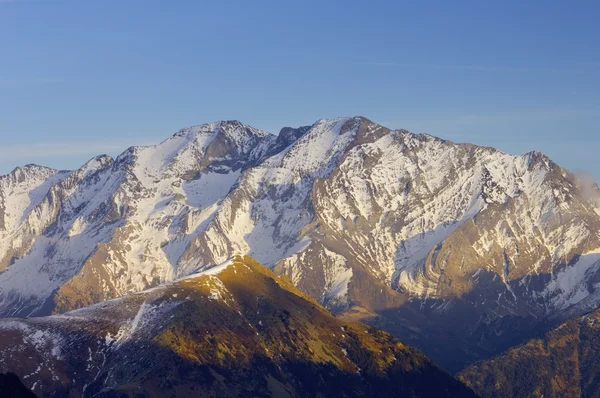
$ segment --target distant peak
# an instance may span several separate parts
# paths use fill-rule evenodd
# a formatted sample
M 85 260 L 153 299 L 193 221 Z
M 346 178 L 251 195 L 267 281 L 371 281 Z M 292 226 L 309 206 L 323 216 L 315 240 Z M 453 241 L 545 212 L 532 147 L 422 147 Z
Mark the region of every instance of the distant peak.
M 530 168 L 537 164 L 541 162 L 545 164 L 547 167 L 551 162 L 551 160 L 544 154 L 536 150 L 533 150 L 523 155 L 523 157 L 527 159 L 527 163 Z
M 250 126 L 245 124 L 238 120 L 221 120 L 223 121 L 219 121 L 218 123 L 220 127 L 250 127 Z
M 366 117 L 362 116 L 355 116 L 350 119 L 355 120 L 362 123 L 374 124 L 378 124 L 374 122 Z
M 101 154 L 101 155 L 96 156 L 88 161 L 87 163 L 96 162 L 104 163 L 108 163 L 113 161 L 113 158 L 110 156 L 105 154 Z
M 110 165 L 114 162 L 113 158 L 105 154 L 96 156 L 85 163 L 78 171 L 79 172 L 87 173 L 104 168 Z
M 58 170 L 48 167 L 31 163 L 22 166 L 18 166 L 14 168 L 11 172 L 3 176 L 0 176 L 0 178 L 7 177 L 17 178 L 18 179 L 22 177 L 27 174 L 34 174 L 43 173 L 44 175 L 53 174 L 59 172 Z
M 351 118 L 353 117 L 338 117 L 336 118 L 322 118 L 316 121 L 314 125 L 319 125 L 336 124 L 342 122 L 347 122 L 353 119 Z
M 231 120 L 227 121 L 223 121 L 219 122 L 219 129 L 223 132 L 230 134 L 241 134 L 239 133 L 260 137 L 270 136 L 271 134 L 267 132 L 243 123 L 239 121 L 235 120 Z
M 192 138 L 197 135 L 202 134 L 215 134 L 237 135 L 242 134 L 251 135 L 259 137 L 269 136 L 271 134 L 243 123 L 237 120 L 224 120 L 220 121 L 208 123 L 199 125 L 195 125 L 181 129 L 170 138 L 182 138 L 180 137 Z
M 525 155 L 531 158 L 535 159 L 548 158 L 544 154 L 536 150 L 532 150 L 532 151 L 526 153 Z
M 28 164 L 22 166 L 18 166 L 13 169 L 13 172 L 16 171 L 39 170 L 45 170 L 58 171 L 54 169 L 49 167 L 31 163 Z

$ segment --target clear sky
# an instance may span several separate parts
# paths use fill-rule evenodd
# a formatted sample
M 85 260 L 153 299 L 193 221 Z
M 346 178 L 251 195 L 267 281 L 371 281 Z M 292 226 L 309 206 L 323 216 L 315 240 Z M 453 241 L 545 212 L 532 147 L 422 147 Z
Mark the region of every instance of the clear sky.
M 29 162 L 60 168 L 75 168 L 97 153 L 117 154 L 130 145 L 157 143 L 184 126 L 234 118 L 276 134 L 281 127 L 311 124 L 319 118 L 362 115 L 387 126 L 428 133 L 448 139 L 482 144 L 519 154 L 536 148 L 567 168 L 588 170 L 600 181 L 600 1 L 584 1 L 324 1 L 76 0 L 0 0 L 0 175 Z

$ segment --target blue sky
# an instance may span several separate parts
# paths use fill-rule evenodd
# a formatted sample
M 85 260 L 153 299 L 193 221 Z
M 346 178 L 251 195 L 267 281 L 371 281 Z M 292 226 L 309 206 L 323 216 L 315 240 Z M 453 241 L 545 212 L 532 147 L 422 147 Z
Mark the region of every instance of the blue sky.
M 324 117 L 362 115 L 387 126 L 428 133 L 448 139 L 492 146 L 515 154 L 539 149 L 567 168 L 588 170 L 600 181 L 600 30 L 598 1 L 433 1 L 411 2 L 389 1 L 305 1 L 65 0 L 0 0 L 0 173 L 6 173 L 18 165 L 32 162 L 59 168 L 75 168 L 97 153 L 117 154 L 130 145 L 157 143 L 184 126 L 224 119 L 236 119 L 277 134 L 281 127 L 305 125 Z

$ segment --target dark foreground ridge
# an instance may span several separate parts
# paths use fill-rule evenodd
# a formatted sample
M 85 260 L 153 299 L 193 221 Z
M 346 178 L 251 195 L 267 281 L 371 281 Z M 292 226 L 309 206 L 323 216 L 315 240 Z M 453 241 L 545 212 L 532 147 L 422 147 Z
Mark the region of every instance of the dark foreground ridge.
M 5 359 L 2 367 L 12 368 L 20 377 L 31 375 L 24 381 L 42 396 L 52 392 L 59 396 L 129 397 L 146 396 L 252 396 L 256 397 L 279 396 L 299 397 L 314 396 L 362 397 L 379 396 L 443 397 L 475 397 L 468 388 L 435 365 L 421 353 L 403 344 L 387 333 L 360 323 L 345 322 L 334 317 L 313 299 L 297 290 L 288 280 L 277 276 L 248 257 L 236 257 L 229 265 L 165 286 L 57 316 L 16 320 L 7 319 L 0 322 L 0 356 Z
M 36 395 L 26 388 L 21 381 L 18 376 L 13 373 L 0 373 L 0 397 L 7 398 L 35 398 Z
M 459 378 L 469 385 L 483 397 L 568 397 L 597 397 L 600 393 L 600 309 L 581 317 L 573 318 L 539 337 L 513 348 L 494 358 L 476 363 L 459 373 Z

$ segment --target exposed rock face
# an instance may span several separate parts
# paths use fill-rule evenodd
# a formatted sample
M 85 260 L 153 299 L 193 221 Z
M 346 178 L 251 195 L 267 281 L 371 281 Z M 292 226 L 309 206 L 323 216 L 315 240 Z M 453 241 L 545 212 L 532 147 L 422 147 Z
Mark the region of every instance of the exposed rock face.
M 388 334 L 363 324 L 347 323 L 334 317 L 310 297 L 300 293 L 287 279 L 278 277 L 251 259 L 238 257 L 231 263 L 176 283 L 57 316 L 14 320 L 0 320 L 0 369 L 12 368 L 34 392 L 44 395 L 96 397 L 133 396 L 279 396 L 283 397 L 328 396 L 397 396 L 476 397 L 469 389 L 437 367 L 422 354 L 404 345 Z
M 249 254 L 340 315 L 379 325 L 421 348 L 447 368 L 455 371 L 474 360 L 492 355 L 520 341 L 541 324 L 557 322 L 597 307 L 600 293 L 596 286 L 600 277 L 600 193 L 536 151 L 517 157 L 488 148 L 455 143 L 402 130 L 392 131 L 360 117 L 325 120 L 298 129 L 284 128 L 278 138 L 237 122 L 214 123 L 182 130 L 158 146 L 130 149 L 115 160 L 100 156 L 73 173 L 60 173 L 42 168 L 34 177 L 5 176 L 21 192 L 38 192 L 12 210 L 1 206 L 0 257 L 5 270 L 0 275 L 0 314 L 7 316 L 59 313 L 145 289 L 222 263 L 238 254 Z M 1 184 L 0 198 L 15 197 Z
M 12 264 L 0 276 L 0 311 L 6 316 L 23 316 L 68 310 L 136 291 L 170 280 L 186 271 L 177 269 L 178 260 L 192 239 L 212 217 L 220 201 L 235 183 L 243 168 L 263 157 L 277 138 L 237 122 L 222 122 L 182 130 L 157 146 L 131 148 L 114 160 L 106 156 L 97 157 L 78 170 L 68 173 L 59 173 L 41 168 L 30 181 L 17 170 L 3 179 L 18 187 L 0 190 L 0 195 L 17 203 L 0 209 L 0 214 L 10 218 L 0 238 L 5 243 L 0 249 L 0 258 L 11 258 L 2 262 Z M 13 192 L 25 192 L 17 197 Z
M 569 320 L 538 338 L 535 338 L 492 359 L 477 363 L 460 372 L 458 377 L 472 387 L 479 394 L 484 397 L 598 397 L 600 386 L 600 309 L 590 314 Z

